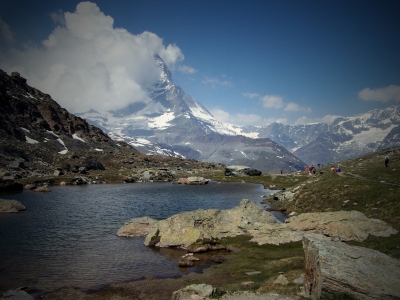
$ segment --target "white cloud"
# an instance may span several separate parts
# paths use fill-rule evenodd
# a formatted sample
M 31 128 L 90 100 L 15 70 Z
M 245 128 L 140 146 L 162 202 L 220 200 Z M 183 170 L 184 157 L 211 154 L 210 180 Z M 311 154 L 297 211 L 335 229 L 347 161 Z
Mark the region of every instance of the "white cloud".
M 193 74 L 197 72 L 197 70 L 189 66 L 183 65 L 182 65 L 178 67 L 178 71 L 182 73 L 189 74 Z
M 51 13 L 50 16 L 54 23 L 60 25 L 65 26 L 65 21 L 64 14 L 60 9 L 59 11 Z
M 259 94 L 255 93 L 243 93 L 243 96 L 247 98 L 259 98 L 260 96 Z
M 366 88 L 358 92 L 358 97 L 363 100 L 370 101 L 377 101 L 386 102 L 394 100 L 394 101 L 399 102 L 400 102 L 400 86 L 396 85 L 390 85 L 386 87 L 374 89 Z
M 260 125 L 262 122 L 262 117 L 258 115 L 254 114 L 239 114 L 241 113 L 234 115 L 234 121 L 235 119 L 237 125 L 241 126 L 254 125 Z
M 335 115 L 325 115 L 324 117 L 320 118 L 309 118 L 305 116 L 302 117 L 296 120 L 293 125 L 304 125 L 314 123 L 327 123 L 328 125 L 332 124 L 334 120 L 341 116 Z
M 284 109 L 286 111 L 294 111 L 294 112 L 298 111 L 311 112 L 311 108 L 306 108 L 302 107 L 299 105 L 295 103 L 291 102 L 287 103 Z
M 11 44 L 14 42 L 14 38 L 11 30 L 8 24 L 6 24 L 0 17 L 0 42 L 1 40 L 5 41 L 6 44 Z
M 282 97 L 275 95 L 266 95 L 261 98 L 264 107 L 269 108 L 280 108 L 284 106 Z
M 232 83 L 228 81 L 222 81 L 217 78 L 214 78 L 206 77 L 201 81 L 205 84 L 209 84 L 213 86 L 214 88 L 217 84 L 218 85 L 232 86 Z
M 231 124 L 231 115 L 227 112 L 221 109 L 217 108 L 214 108 L 210 110 L 211 114 L 219 121 L 225 123 L 229 123 Z M 234 121 L 232 124 L 235 124 Z
M 113 28 L 113 18 L 105 15 L 96 4 L 89 2 L 82 2 L 77 5 L 75 12 L 57 13 L 51 15 L 52 19 L 59 24 L 39 46 L 33 46 L 20 50 L 12 48 L 8 54 L 0 53 L 0 68 L 8 72 L 17 71 L 24 77 L 28 79 L 28 84 L 48 93 L 62 106 L 73 112 L 85 111 L 91 108 L 98 110 L 120 109 L 134 102 L 148 102 L 146 87 L 153 83 L 159 78 L 160 72 L 154 61 L 153 54 L 157 52 L 167 65 L 171 68 L 185 57 L 177 45 L 163 45 L 163 40 L 155 34 L 150 32 L 145 32 L 135 35 L 122 28 Z

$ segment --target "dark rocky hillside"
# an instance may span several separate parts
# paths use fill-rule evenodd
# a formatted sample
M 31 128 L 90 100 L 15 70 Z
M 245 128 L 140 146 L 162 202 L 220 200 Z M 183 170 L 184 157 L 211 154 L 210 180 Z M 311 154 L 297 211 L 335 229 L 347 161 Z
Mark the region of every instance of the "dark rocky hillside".
M 161 168 L 189 168 L 224 169 L 223 165 L 219 164 L 205 163 L 193 160 L 170 157 L 149 156 L 141 153 L 127 143 L 113 140 L 96 127 L 88 124 L 85 120 L 70 113 L 62 107 L 48 95 L 28 85 L 25 79 L 15 72 L 10 76 L 0 69 L 0 169 L 3 173 L 18 178 L 58 174 L 83 173 L 89 170 Z

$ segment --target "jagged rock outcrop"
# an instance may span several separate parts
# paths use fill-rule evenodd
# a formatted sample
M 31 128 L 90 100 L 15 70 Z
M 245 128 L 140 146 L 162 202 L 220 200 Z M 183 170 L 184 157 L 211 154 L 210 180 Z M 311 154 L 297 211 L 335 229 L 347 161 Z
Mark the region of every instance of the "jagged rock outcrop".
M 20 202 L 16 200 L 14 200 L 0 199 L 0 212 L 11 213 L 18 212 L 26 209 L 24 205 Z
M 268 212 L 259 207 L 256 203 L 246 199 L 241 201 L 240 205 L 230 210 L 222 210 L 214 209 L 204 210 L 200 209 L 193 212 L 182 212 L 167 219 L 159 221 L 154 228 L 150 231 L 145 240 L 145 245 L 163 247 L 181 247 L 186 248 L 200 239 L 218 239 L 223 237 L 240 235 L 262 227 L 265 223 L 274 224 L 280 223 L 277 219 Z
M 334 241 L 322 235 L 306 234 L 303 240 L 303 246 L 305 253 L 305 282 L 304 284 L 306 296 L 314 299 L 318 299 L 324 294 L 331 294 L 336 295 L 345 294 L 350 295 L 356 299 L 400 299 L 400 287 L 399 283 L 400 273 L 400 261 L 386 255 L 375 250 L 361 247 L 350 246 L 338 241 Z
M 116 235 L 118 236 L 129 237 L 133 237 L 138 236 L 138 237 L 147 235 L 150 231 L 156 224 L 157 220 L 153 219 L 149 217 L 143 217 L 139 218 L 134 218 L 128 221 L 117 231 Z

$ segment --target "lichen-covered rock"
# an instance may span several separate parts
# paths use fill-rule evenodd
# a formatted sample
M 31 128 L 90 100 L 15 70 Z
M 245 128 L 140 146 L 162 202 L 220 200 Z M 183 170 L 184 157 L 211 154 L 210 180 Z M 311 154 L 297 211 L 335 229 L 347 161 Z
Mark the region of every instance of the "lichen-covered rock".
M 4 212 L 9 213 L 18 212 L 26 209 L 24 205 L 20 202 L 16 200 L 14 200 L 0 199 L 0 212 Z
M 155 226 L 157 220 L 151 218 L 146 216 L 147 217 L 135 218 L 134 218 L 128 221 L 117 231 L 116 235 L 118 236 L 129 237 L 133 237 L 138 236 L 138 237 L 147 235 L 151 229 Z
M 370 219 L 360 212 L 356 211 L 338 211 L 336 212 L 310 213 L 300 214 L 289 219 L 287 223 L 276 226 L 272 226 L 268 224 L 257 230 L 249 231 L 255 237 L 251 240 L 260 244 L 275 244 L 277 245 L 292 242 L 301 241 L 305 233 L 313 233 L 322 234 L 343 241 L 364 241 L 369 235 L 382 236 L 386 237 L 397 233 L 397 231 L 381 220 L 375 219 Z
M 305 282 L 304 284 L 306 296 L 314 299 L 318 299 L 324 294 L 346 294 L 350 295 L 356 299 L 400 299 L 400 287 L 399 283 L 400 273 L 400 261 L 372 249 L 347 245 L 339 241 L 333 241 L 324 235 L 306 234 L 303 240 L 303 246 L 305 253 Z
M 259 207 L 256 203 L 246 199 L 241 201 L 240 205 L 229 210 L 222 210 L 214 209 L 204 210 L 200 209 L 193 212 L 183 212 L 173 216 L 165 220 L 158 221 L 155 227 L 150 231 L 145 240 L 145 245 L 153 245 L 161 247 L 181 247 L 186 248 L 200 239 L 217 239 L 230 236 L 235 236 L 257 230 L 268 224 L 279 224 L 278 220 L 268 212 Z

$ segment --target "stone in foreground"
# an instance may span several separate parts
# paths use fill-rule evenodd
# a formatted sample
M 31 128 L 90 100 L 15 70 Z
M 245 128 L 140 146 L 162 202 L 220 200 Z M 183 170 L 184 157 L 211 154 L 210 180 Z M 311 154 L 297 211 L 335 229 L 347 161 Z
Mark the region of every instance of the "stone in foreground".
M 197 300 L 205 299 L 209 299 L 213 296 L 214 292 L 215 289 L 210 285 L 204 284 L 194 284 L 187 286 L 177 291 L 173 292 L 172 299 L 173 300 L 192 300 L 199 299 Z
M 347 294 L 357 299 L 400 299 L 400 286 L 399 282 L 400 274 L 400 261 L 390 257 L 378 251 L 366 248 L 346 245 L 345 243 L 338 241 L 333 241 L 324 235 L 310 234 L 304 236 L 303 242 L 303 246 L 305 253 L 305 280 L 304 285 L 306 296 L 314 299 L 318 299 L 324 294 L 331 294 L 336 295 Z

